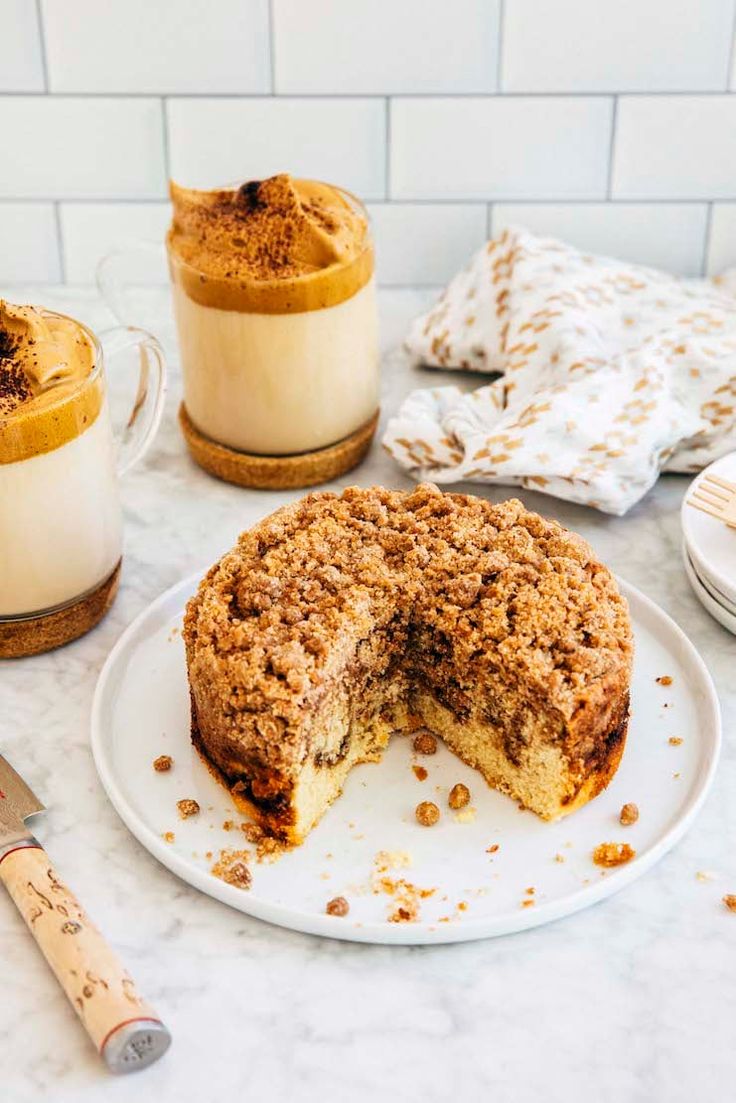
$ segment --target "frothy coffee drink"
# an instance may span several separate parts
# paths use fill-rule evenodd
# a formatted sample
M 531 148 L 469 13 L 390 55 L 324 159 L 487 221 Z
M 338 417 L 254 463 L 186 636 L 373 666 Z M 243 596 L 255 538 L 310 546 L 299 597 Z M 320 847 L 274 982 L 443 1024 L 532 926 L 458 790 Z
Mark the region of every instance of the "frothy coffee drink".
M 114 571 L 121 549 L 120 513 L 112 443 L 103 379 L 98 369 L 96 344 L 90 332 L 72 319 L 36 307 L 16 306 L 0 300 L 0 617 L 21 616 L 51 609 L 78 598 L 98 585 Z
M 372 417 L 378 405 L 378 348 L 373 274 L 374 258 L 367 218 L 361 205 L 344 191 L 326 184 L 282 175 L 248 183 L 235 190 L 191 191 L 172 184 L 173 222 L 167 239 L 183 370 L 186 409 L 200 433 L 235 450 L 266 455 L 286 455 L 322 448 L 350 435 Z

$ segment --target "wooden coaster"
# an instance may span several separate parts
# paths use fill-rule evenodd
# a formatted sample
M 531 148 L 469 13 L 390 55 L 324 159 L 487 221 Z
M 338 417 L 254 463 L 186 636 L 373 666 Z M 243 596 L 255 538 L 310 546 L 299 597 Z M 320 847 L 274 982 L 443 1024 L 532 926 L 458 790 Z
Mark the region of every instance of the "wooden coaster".
M 23 619 L 4 620 L 0 617 L 0 659 L 24 657 L 52 650 L 76 639 L 96 626 L 111 606 L 118 591 L 121 566 L 120 559 L 112 574 L 95 589 L 77 601 L 51 612 Z
M 376 430 L 379 414 L 378 410 L 370 420 L 349 436 L 331 446 L 310 452 L 286 456 L 267 456 L 237 451 L 217 443 L 203 435 L 194 427 L 183 402 L 179 410 L 179 419 L 188 448 L 194 461 L 210 474 L 236 485 L 259 489 L 295 489 L 327 482 L 357 466 L 365 456 Z

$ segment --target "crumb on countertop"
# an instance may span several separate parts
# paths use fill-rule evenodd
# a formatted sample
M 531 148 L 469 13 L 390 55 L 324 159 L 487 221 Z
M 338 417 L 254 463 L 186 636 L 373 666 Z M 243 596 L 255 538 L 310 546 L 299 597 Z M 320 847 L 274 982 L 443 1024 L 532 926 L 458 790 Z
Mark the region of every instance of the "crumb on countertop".
M 185 819 L 198 814 L 200 811 L 199 803 L 195 800 L 190 798 L 185 798 L 177 801 L 177 807 L 181 819 Z
M 153 761 L 153 767 L 156 772 L 167 772 L 173 767 L 173 760 L 171 756 L 167 754 L 162 754 Z
M 347 916 L 349 912 L 349 905 L 347 900 L 341 895 L 330 900 L 326 906 L 326 913 L 331 916 L 342 917 Z
M 632 802 L 627 802 L 622 806 L 619 817 L 619 822 L 625 826 L 629 826 L 637 822 L 639 818 L 639 810 L 637 805 Z
M 593 860 L 596 865 L 602 866 L 608 868 L 615 867 L 626 863 L 633 859 L 636 855 L 636 851 L 627 843 L 604 842 L 598 845 L 593 852 Z

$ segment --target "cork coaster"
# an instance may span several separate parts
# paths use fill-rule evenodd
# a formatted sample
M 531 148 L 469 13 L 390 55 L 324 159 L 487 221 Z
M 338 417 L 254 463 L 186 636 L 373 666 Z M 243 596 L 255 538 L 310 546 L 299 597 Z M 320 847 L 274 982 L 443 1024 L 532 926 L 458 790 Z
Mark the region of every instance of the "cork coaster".
M 286 456 L 265 456 L 237 451 L 217 443 L 202 435 L 195 427 L 182 403 L 179 410 L 179 419 L 188 448 L 194 461 L 210 474 L 236 485 L 258 489 L 296 489 L 327 482 L 357 466 L 364 457 L 370 445 L 378 423 L 379 411 L 367 422 L 352 434 L 331 446 L 310 452 Z
M 102 618 L 111 606 L 118 591 L 121 565 L 120 559 L 112 574 L 95 589 L 77 601 L 49 613 L 22 619 L 6 620 L 0 619 L 0 659 L 24 657 L 48 651 L 68 643 L 92 629 Z

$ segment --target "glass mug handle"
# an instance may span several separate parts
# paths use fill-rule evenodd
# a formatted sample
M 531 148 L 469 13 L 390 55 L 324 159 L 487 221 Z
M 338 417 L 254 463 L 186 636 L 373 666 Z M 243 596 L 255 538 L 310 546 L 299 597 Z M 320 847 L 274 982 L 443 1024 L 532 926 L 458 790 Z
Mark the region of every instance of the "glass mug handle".
M 153 336 L 144 330 L 129 326 L 119 326 L 105 331 L 99 335 L 105 361 L 107 366 L 122 354 L 137 348 L 139 365 L 137 393 L 126 423 L 117 435 L 118 449 L 117 467 L 119 475 L 124 475 L 140 460 L 154 438 L 162 416 L 165 395 L 166 377 L 166 362 L 161 345 Z

